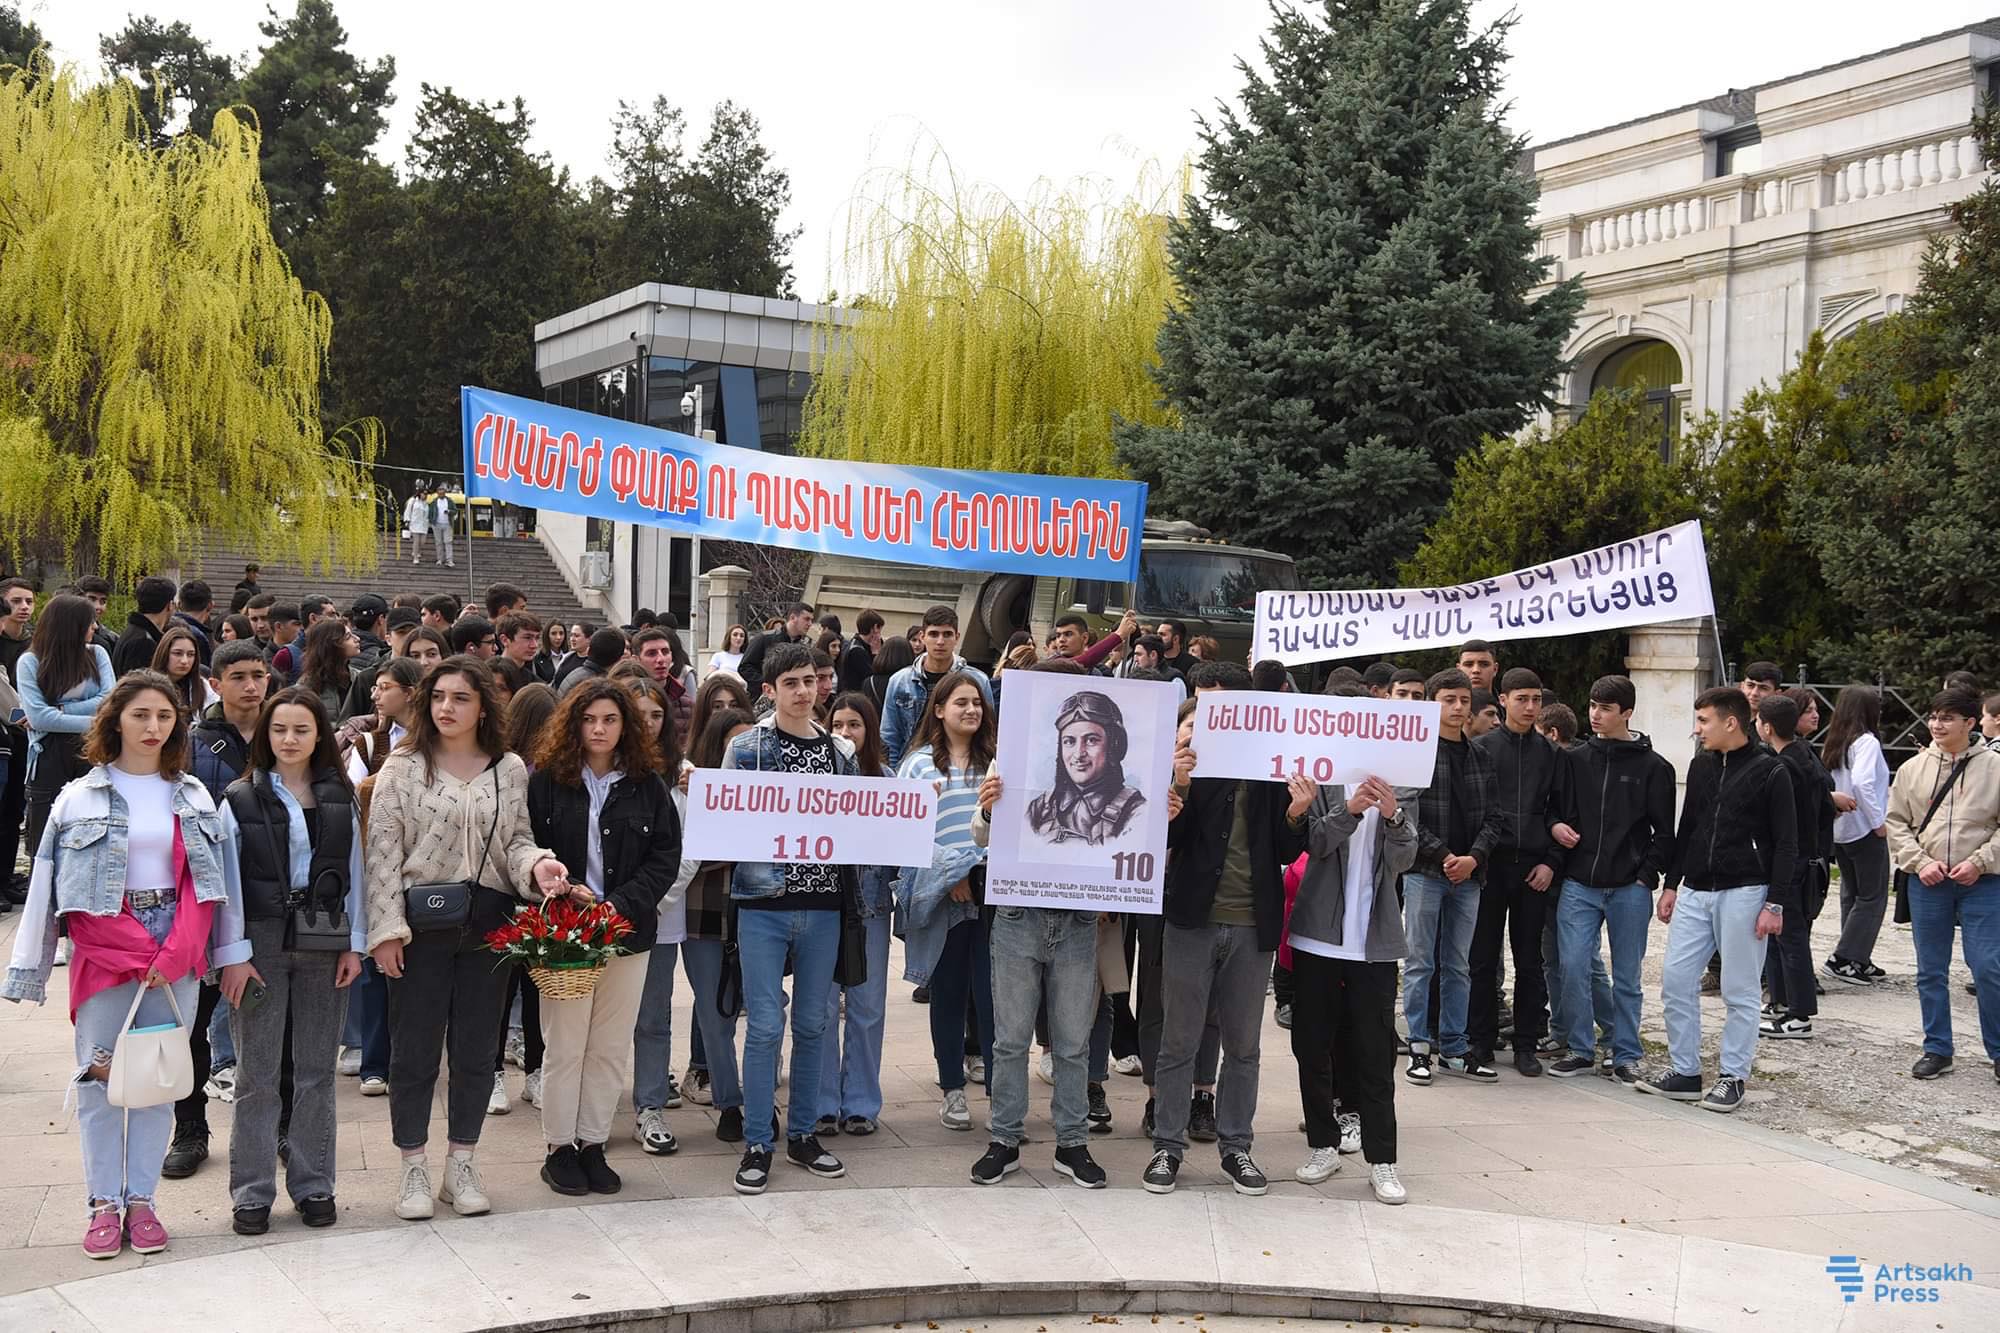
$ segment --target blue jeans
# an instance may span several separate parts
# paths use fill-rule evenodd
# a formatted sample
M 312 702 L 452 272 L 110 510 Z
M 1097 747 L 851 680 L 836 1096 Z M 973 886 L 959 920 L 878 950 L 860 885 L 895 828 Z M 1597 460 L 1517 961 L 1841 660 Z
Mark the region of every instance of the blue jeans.
M 235 1049 L 233 1026 L 230 1020 L 230 1007 L 225 1002 L 216 1007 L 208 1028 L 210 1059 L 209 1075 L 221 1070 L 233 1067 L 238 1061 Z M 197 1075 L 201 1075 L 203 1071 L 197 1069 Z
M 1559 918 L 1566 881 L 1557 878 L 1552 884 L 1548 894 L 1542 934 L 1542 953 L 1546 993 L 1548 997 L 1550 1017 L 1549 1035 L 1565 1042 L 1574 1023 L 1570 1008 L 1564 961 L 1561 952 Z M 1601 949 L 1593 946 L 1590 951 L 1590 980 L 1588 993 L 1594 1002 L 1595 1017 L 1608 1033 L 1610 1026 L 1610 979 Z M 1594 1056 L 1594 1049 L 1584 1054 Z
M 1754 927 L 1768 893 L 1766 885 L 1707 891 L 1682 890 L 1676 896 L 1663 972 L 1662 997 L 1673 1074 L 1698 1077 L 1701 1071 L 1701 1023 L 1698 984 L 1710 958 L 1719 952 L 1721 960 L 1721 991 L 1726 1007 L 1719 1062 L 1722 1076 L 1748 1080 L 1752 1070 L 1761 1006 L 1761 981 L 1767 941 L 1756 936 Z
M 718 1112 L 744 1105 L 736 1051 L 737 1017 L 724 1017 L 715 1006 L 715 996 L 724 960 L 724 944 L 721 940 L 689 938 L 679 946 L 682 960 L 693 994 L 691 1006 L 697 1032 L 701 1034 L 710 1079 L 713 1106 Z
M 1464 1056 L 1469 1048 L 1466 1030 L 1470 991 L 1469 956 L 1483 888 L 1476 877 L 1455 885 L 1441 877 L 1411 872 L 1404 877 L 1405 896 L 1404 913 L 1409 952 L 1404 968 L 1404 1010 L 1413 1047 L 1419 1042 L 1447 1056 Z M 1433 973 L 1441 975 L 1440 1014 L 1430 1013 L 1429 995 Z
M 389 1061 L 387 981 L 371 957 L 364 956 L 361 976 L 352 984 L 342 1044 L 361 1051 L 360 1076 L 387 1078 Z
M 1982 1039 L 1987 1058 L 2000 1063 L 2000 875 L 1987 875 L 1967 887 L 1947 878 L 1934 888 L 1912 879 L 1908 895 L 1918 970 L 1917 984 L 1926 1053 L 1950 1057 L 1954 1052 L 1947 974 L 1955 925 L 1961 934 L 1964 958 L 1975 978 Z
M 839 1119 L 854 1116 L 878 1118 L 882 1107 L 881 1068 L 886 1016 L 886 994 L 891 918 L 887 913 L 866 919 L 868 978 L 862 985 L 847 988 L 834 983 L 828 987 L 828 1026 L 821 1069 L 818 1116 Z M 841 992 L 846 994 L 845 1028 L 835 1022 Z M 794 1071 L 804 1068 L 794 1056 Z
M 803 997 L 824 997 L 831 984 L 840 938 L 839 911 L 747 909 L 737 913 L 745 1008 L 748 1019 L 743 1065 L 746 1146 L 770 1149 L 778 1055 L 785 1021 L 785 963 L 790 960 L 795 991 L 803 999 L 790 1007 L 795 1094 L 787 1105 L 786 1137 L 794 1140 L 812 1134 L 817 1116 L 817 1099 L 810 1090 L 798 1094 L 797 1072 L 821 1069 L 827 1012 L 825 1004 L 804 1002 Z
M 632 1098 L 634 1110 L 664 1108 L 672 1065 L 671 1049 L 674 970 L 678 961 L 679 945 L 655 943 L 650 953 L 633 1036 L 634 1052 Z
M 988 1069 L 993 1064 L 994 1030 L 989 933 L 984 919 L 976 918 L 952 926 L 930 980 L 931 1002 L 928 1015 L 940 1088 L 947 1091 L 966 1086 L 966 1012 L 970 998 L 979 1031 L 976 1040 Z
M 990 1105 L 989 1129 L 992 1140 L 1014 1148 L 1024 1140 L 1028 1099 L 1028 1055 L 1033 1042 L 1037 1009 L 1046 992 L 1050 1048 L 1056 1069 L 1051 1111 L 1059 1148 L 1084 1144 L 1088 1137 L 1086 1086 L 1091 1035 L 1099 1007 L 1096 958 L 1097 922 L 1095 913 L 1040 908 L 997 907 L 991 930 L 991 965 L 994 1012 L 993 1054 L 987 1070 Z
M 1641 883 L 1599 889 L 1568 879 L 1562 883 L 1557 913 L 1563 992 L 1561 1010 L 1569 1025 L 1554 1034 L 1567 1042 L 1572 1054 L 1595 1060 L 1598 1027 L 1609 1026 L 1614 1064 L 1637 1066 L 1640 1060 L 1641 972 L 1652 912 L 1651 892 Z M 1602 929 L 1610 934 L 1612 967 L 1610 979 L 1604 976 L 1600 939 Z

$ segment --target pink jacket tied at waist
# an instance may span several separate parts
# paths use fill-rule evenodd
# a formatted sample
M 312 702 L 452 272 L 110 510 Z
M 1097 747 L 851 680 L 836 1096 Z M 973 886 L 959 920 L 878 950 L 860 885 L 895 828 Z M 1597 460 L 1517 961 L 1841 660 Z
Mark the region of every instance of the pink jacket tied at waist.
M 134 981 L 142 981 L 154 967 L 170 982 L 207 971 L 206 948 L 210 934 L 213 903 L 198 901 L 179 823 L 176 819 L 173 854 L 177 897 L 175 918 L 166 941 L 157 944 L 126 901 L 115 916 L 96 916 L 86 912 L 71 912 L 64 916 L 71 945 L 69 1004 L 72 1021 L 80 1005 L 93 994 Z

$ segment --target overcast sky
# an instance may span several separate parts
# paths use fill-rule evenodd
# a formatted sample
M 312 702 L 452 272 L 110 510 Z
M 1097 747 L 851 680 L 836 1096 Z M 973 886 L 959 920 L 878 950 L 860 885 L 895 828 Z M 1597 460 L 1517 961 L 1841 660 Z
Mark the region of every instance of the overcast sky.
M 766 142 L 793 180 L 792 222 L 804 229 L 793 255 L 799 294 L 812 299 L 840 286 L 845 206 L 864 172 L 904 161 L 918 143 L 935 139 L 961 176 L 1022 196 L 1039 180 L 1093 175 L 1129 185 L 1143 162 L 1176 163 L 1193 148 L 1195 116 L 1237 91 L 1236 56 L 1253 54 L 1268 17 L 1264 0 L 727 0 L 712 2 L 522 4 L 521 0 L 336 0 L 354 51 L 369 59 L 392 52 L 399 72 L 385 155 L 400 162 L 423 81 L 488 100 L 524 96 L 537 123 L 537 145 L 579 175 L 603 174 L 609 119 L 619 99 L 640 103 L 662 93 L 686 109 L 695 141 L 715 101 L 734 98 L 761 118 Z M 2000 14 L 1998 0 L 1686 0 L 1645 6 L 1600 0 L 1477 0 L 1483 18 L 1518 10 L 1509 83 L 1514 127 L 1536 141 L 1554 139 L 1876 50 Z M 128 11 L 185 20 L 225 52 L 255 52 L 264 0 L 16 0 L 65 58 L 95 65 L 98 34 L 122 26 Z

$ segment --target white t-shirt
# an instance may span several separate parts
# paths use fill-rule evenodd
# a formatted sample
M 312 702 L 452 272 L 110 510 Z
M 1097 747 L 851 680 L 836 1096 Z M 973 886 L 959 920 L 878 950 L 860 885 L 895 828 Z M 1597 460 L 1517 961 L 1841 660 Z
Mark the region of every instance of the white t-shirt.
M 127 892 L 169 889 L 175 886 L 173 851 L 176 827 L 172 806 L 174 784 L 157 775 L 131 775 L 114 764 L 107 767 L 112 784 L 127 806 L 129 823 L 126 883 Z
M 1890 774 L 1880 741 L 1872 734 L 1864 732 L 1850 742 L 1845 764 L 1831 773 L 1836 792 L 1856 798 L 1857 810 L 1837 814 L 1833 831 L 1835 843 L 1850 843 L 1873 835 L 1874 830 L 1885 823 Z
M 718 651 L 712 655 L 709 666 L 711 672 L 723 671 L 740 674 L 740 667 L 744 653 L 738 652 Z
M 1365 943 L 1371 918 L 1374 850 L 1380 818 L 1379 811 L 1371 806 L 1363 814 L 1347 845 L 1348 854 L 1343 889 L 1345 897 L 1342 921 L 1343 938 L 1336 944 L 1291 934 L 1291 949 L 1327 958 L 1366 962 Z

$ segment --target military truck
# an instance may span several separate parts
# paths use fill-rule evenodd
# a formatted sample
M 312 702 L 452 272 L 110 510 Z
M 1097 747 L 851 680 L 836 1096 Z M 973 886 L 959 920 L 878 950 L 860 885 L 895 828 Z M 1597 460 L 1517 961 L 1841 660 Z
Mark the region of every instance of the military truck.
M 1127 606 L 1135 607 L 1149 629 L 1165 618 L 1185 622 L 1190 638 L 1206 635 L 1216 638 L 1226 658 L 1242 661 L 1250 648 L 1257 592 L 1298 587 L 1293 558 L 1279 553 L 1236 545 L 1192 524 L 1170 519 L 1149 519 L 1144 523 L 1138 581 L 1130 584 L 1102 580 L 961 571 L 831 555 L 814 557 L 803 596 L 820 614 L 836 613 L 850 633 L 861 610 L 873 607 L 885 617 L 887 634 L 901 633 L 934 604 L 950 604 L 958 609 L 965 658 L 978 665 L 992 665 L 1015 630 L 1030 630 L 1038 646 L 1046 641 L 1057 615 L 1073 611 L 1086 617 L 1097 634 L 1116 626 Z

